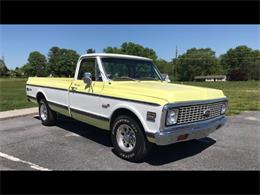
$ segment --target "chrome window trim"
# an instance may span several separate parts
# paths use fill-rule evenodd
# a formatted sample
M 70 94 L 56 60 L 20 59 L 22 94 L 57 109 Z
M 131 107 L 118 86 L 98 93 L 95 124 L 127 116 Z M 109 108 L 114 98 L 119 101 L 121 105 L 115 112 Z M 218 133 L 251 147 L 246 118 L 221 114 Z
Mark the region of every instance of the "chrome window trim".
M 223 98 L 209 100 L 205 100 L 193 101 L 179 102 L 173 103 L 169 103 L 163 106 L 161 117 L 160 123 L 160 127 L 159 130 L 162 131 L 172 128 L 172 126 L 176 126 L 179 124 L 175 124 L 168 126 L 166 126 L 166 117 L 168 109 L 181 107 L 186 106 L 198 105 L 203 104 L 215 103 L 222 102 L 228 102 L 228 101 L 227 97 Z M 180 125 L 184 125 L 186 124 L 182 124 Z M 210 119 L 205 119 L 208 120 Z

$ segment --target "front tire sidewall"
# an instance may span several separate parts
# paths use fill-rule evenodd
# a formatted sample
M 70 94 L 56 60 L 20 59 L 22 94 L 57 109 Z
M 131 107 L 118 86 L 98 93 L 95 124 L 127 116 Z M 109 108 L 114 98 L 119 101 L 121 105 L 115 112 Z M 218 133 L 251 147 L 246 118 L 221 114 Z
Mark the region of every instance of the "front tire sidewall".
M 116 154 L 120 157 L 129 161 L 137 162 L 143 160 L 146 154 L 146 140 L 144 136 L 143 132 L 140 126 L 140 125 L 137 124 L 136 121 L 127 116 L 122 116 L 118 118 L 117 118 L 114 123 L 112 129 L 112 141 L 115 151 Z M 119 146 L 117 140 L 116 136 L 118 129 L 119 126 L 123 124 L 126 124 L 130 126 L 133 130 L 135 134 L 136 139 L 136 143 L 135 146 L 132 151 L 128 152 L 123 151 Z
M 46 101 L 47 100 L 42 99 L 41 101 L 40 99 L 39 106 L 39 116 L 43 125 L 48 126 L 54 125 L 55 123 L 55 113 L 52 111 L 51 110 L 48 105 Z M 43 104 L 46 106 L 47 112 L 47 118 L 44 120 L 43 118 L 42 120 L 41 113 L 40 109 Z

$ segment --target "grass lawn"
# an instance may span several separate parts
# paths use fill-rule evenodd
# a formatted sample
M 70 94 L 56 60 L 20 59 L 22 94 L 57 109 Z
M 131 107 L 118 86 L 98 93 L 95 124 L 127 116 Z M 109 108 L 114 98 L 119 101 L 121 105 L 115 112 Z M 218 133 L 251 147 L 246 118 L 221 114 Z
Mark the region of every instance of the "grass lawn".
M 32 107 L 34 107 L 38 105 L 28 102 L 27 99 L 25 89 L 25 84 L 27 80 L 28 79 L 11 79 L 4 78 L 0 79 L 0 111 L 3 111 L 17 109 Z
M 184 82 L 183 84 L 199 86 L 219 89 L 223 90 L 225 95 L 229 98 L 229 106 L 228 115 L 238 114 L 242 111 L 256 110 L 260 110 L 260 81 L 233 82 L 229 81 L 227 82 Z M 0 111 L 3 111 L 17 109 L 32 107 L 36 106 L 35 104 L 28 102 L 26 97 L 25 90 L 25 84 L 27 79 L 0 79 Z
M 183 84 L 212 88 L 219 89 L 223 90 L 224 94 L 228 97 L 229 103 L 228 115 L 231 115 L 238 114 L 242 111 L 253 111 L 260 110 L 260 81 L 229 81 L 225 82 L 183 82 Z

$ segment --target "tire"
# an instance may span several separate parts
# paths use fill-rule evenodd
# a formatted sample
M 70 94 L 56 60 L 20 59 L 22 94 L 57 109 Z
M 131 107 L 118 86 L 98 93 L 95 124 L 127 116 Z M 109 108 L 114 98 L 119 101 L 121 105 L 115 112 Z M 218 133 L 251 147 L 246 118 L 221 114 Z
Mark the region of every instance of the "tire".
M 48 105 L 46 100 L 45 99 L 41 99 L 39 102 L 39 116 L 43 125 L 46 126 L 51 126 L 55 124 L 56 124 L 56 119 L 57 117 L 56 112 L 52 111 Z
M 113 144 L 115 153 L 120 157 L 126 160 L 134 162 L 138 162 L 143 161 L 149 152 L 151 147 L 151 143 L 148 142 L 144 134 L 144 132 L 142 126 L 132 117 L 126 115 L 122 115 L 122 116 L 117 117 L 113 124 L 112 129 L 111 135 L 112 143 Z

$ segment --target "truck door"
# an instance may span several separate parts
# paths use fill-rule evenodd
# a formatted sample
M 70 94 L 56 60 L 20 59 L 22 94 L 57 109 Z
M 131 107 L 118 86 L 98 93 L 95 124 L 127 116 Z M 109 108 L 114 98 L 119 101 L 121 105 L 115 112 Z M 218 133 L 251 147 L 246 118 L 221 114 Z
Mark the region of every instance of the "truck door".
M 86 58 L 81 60 L 80 65 L 78 69 L 78 75 L 74 79 L 71 85 L 69 90 L 70 110 L 72 117 L 76 119 L 98 127 L 106 129 L 108 125 L 108 118 L 102 115 L 101 111 L 102 111 L 100 104 L 100 99 L 99 95 L 100 95 L 103 89 L 104 85 L 97 62 L 96 58 Z M 91 73 L 92 77 L 92 86 L 87 86 L 83 80 L 83 75 L 87 72 Z

